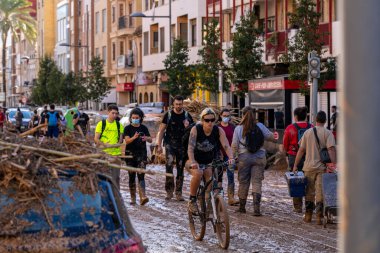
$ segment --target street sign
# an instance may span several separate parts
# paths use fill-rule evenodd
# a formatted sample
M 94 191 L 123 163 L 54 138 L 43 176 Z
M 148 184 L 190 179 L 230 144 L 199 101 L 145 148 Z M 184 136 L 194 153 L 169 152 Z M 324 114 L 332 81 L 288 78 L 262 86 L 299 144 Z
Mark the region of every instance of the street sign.
M 5 102 L 5 92 L 0 92 L 0 102 Z

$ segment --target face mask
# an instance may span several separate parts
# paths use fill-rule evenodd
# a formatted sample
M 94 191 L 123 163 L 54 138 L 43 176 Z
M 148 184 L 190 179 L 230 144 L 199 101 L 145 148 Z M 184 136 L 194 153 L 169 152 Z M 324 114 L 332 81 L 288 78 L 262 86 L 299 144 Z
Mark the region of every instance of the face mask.
M 228 123 L 230 119 L 230 117 L 222 117 L 222 120 L 224 123 Z
M 138 119 L 132 119 L 132 124 L 139 124 L 140 120 Z

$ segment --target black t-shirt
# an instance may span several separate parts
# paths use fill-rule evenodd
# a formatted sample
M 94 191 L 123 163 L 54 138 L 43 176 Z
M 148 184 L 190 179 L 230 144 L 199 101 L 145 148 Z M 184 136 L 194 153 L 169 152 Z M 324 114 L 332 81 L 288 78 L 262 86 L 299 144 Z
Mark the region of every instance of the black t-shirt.
M 163 118 L 162 123 L 166 124 L 167 126 L 164 139 L 165 143 L 178 147 L 182 146 L 182 137 L 184 134 L 185 127 L 183 123 L 183 122 L 186 118 L 189 122 L 189 124 L 193 124 L 193 120 L 190 114 L 184 111 L 180 114 L 175 113 L 172 109 L 170 112 L 170 120 L 169 117 L 169 112 L 165 113 L 164 117 Z
M 196 161 L 200 164 L 208 164 L 212 162 L 216 157 L 217 156 L 220 144 L 219 143 L 219 128 L 216 126 L 214 126 L 210 135 L 208 136 L 204 133 L 203 126 L 200 124 L 195 125 L 197 132 L 196 144 L 194 152 L 194 156 Z
M 42 124 L 45 123 L 46 116 L 48 111 L 47 110 L 42 112 L 41 113 L 41 122 Z
M 87 128 L 88 123 L 89 119 L 89 116 L 85 113 L 81 113 L 80 112 L 79 117 L 77 124 L 78 125 L 81 127 L 83 133 L 86 134 L 87 130 L 90 130 L 88 129 Z M 73 119 L 77 119 L 78 117 L 78 113 L 76 113 L 73 117 Z
M 144 125 L 140 124 L 140 126 L 138 127 L 134 127 L 134 126 L 130 124 L 125 127 L 124 130 L 123 139 L 125 136 L 129 136 L 131 138 L 135 135 L 136 131 L 140 133 L 140 137 L 136 139 L 132 142 L 126 146 L 126 155 L 130 154 L 131 153 L 134 155 L 141 155 L 145 157 L 147 156 L 146 143 L 147 142 L 142 141 L 142 137 L 143 135 L 147 136 L 151 136 L 150 135 L 148 128 Z

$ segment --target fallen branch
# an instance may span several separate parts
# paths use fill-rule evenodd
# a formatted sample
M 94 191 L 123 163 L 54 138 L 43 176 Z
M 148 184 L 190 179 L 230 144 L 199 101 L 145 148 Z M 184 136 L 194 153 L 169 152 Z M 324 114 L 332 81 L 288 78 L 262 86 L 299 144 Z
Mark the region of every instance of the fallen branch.
M 20 134 L 19 133 L 19 137 L 25 137 L 25 136 L 34 134 L 35 132 L 41 128 L 45 127 L 48 125 L 46 124 L 41 124 L 27 131 Z
M 89 158 L 98 158 L 102 156 L 102 154 L 86 154 L 88 155 L 74 156 L 62 158 L 53 159 L 52 161 L 57 162 L 71 161 L 75 160 L 79 160 Z

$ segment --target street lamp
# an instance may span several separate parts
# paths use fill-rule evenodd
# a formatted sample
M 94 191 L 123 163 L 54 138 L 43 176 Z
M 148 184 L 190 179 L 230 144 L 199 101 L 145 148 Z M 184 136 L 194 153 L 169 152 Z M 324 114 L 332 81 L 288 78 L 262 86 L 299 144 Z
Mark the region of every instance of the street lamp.
M 172 50 L 172 39 L 171 22 L 171 0 L 169 0 L 169 15 L 165 16 L 165 15 L 158 16 L 152 15 L 154 16 L 148 16 L 141 12 L 135 12 L 130 15 L 130 17 L 135 18 L 168 18 L 169 20 L 169 49 L 170 49 L 169 53 L 171 54 Z

